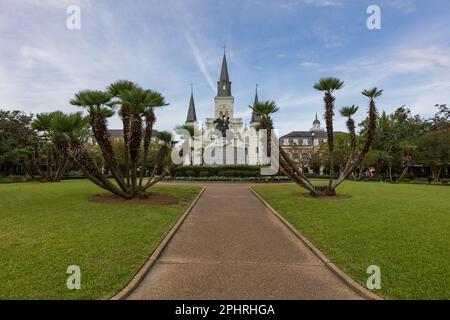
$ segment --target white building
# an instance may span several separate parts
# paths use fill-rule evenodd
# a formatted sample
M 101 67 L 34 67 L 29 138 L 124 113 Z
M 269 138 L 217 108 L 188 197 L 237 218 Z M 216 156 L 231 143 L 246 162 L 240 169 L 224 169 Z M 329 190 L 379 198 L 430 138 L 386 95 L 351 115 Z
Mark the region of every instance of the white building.
M 234 118 L 234 97 L 232 96 L 231 85 L 227 65 L 226 54 L 224 53 L 219 81 L 217 83 L 217 94 L 214 100 L 215 104 L 214 115 L 206 119 L 200 129 L 197 119 L 193 91 L 191 93 L 187 116 L 185 124 L 190 125 L 197 129 L 199 134 L 192 142 L 193 146 L 198 146 L 197 150 L 201 150 L 185 157 L 184 165 L 220 165 L 224 164 L 229 165 L 257 165 L 268 162 L 263 158 L 263 152 L 258 152 L 265 147 L 258 147 L 258 134 L 257 127 L 259 124 L 259 118 L 253 112 L 250 124 L 250 128 L 245 127 L 242 118 Z M 254 101 L 254 104 L 258 102 L 258 94 L 256 89 Z M 225 137 L 221 129 L 228 129 Z M 212 157 L 215 161 L 210 161 Z

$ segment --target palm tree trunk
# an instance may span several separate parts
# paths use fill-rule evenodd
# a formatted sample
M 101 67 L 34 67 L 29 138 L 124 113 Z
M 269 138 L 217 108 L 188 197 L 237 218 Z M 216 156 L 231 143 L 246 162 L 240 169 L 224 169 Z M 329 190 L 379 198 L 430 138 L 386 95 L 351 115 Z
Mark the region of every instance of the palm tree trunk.
M 353 163 L 357 145 L 356 140 L 356 135 L 354 122 L 351 118 L 347 122 L 347 126 L 350 134 L 351 148 L 349 158 L 345 167 L 342 173 L 338 179 L 334 182 L 331 188 L 335 189 L 344 181 L 345 181 L 354 170 L 354 169 L 352 165 Z
M 144 192 L 149 188 L 163 179 L 173 171 L 173 170 L 179 166 L 172 162 L 164 171 L 160 176 L 154 179 L 149 179 L 146 184 L 143 188 L 142 192 Z M 180 149 L 179 154 L 180 158 L 182 158 L 184 154 L 183 149 L 182 147 L 181 150 Z
M 121 197 L 130 200 L 131 196 L 113 184 L 102 174 L 100 170 L 95 164 L 88 152 L 79 141 L 73 141 L 70 145 L 69 151 L 72 158 L 76 164 L 80 167 L 87 178 L 96 184 L 100 187 L 105 189 Z
M 352 171 L 359 166 L 360 166 L 369 151 L 375 135 L 375 132 L 377 124 L 376 125 L 377 119 L 377 112 L 375 103 L 373 99 L 371 99 L 369 109 L 369 123 L 368 127 L 366 140 L 364 144 L 363 148 L 353 163 L 348 169 L 350 172 Z
M 330 92 L 326 92 L 324 97 L 325 107 L 325 115 L 327 135 L 327 140 L 329 152 L 329 160 L 330 164 L 329 177 L 329 188 L 331 188 L 333 180 L 334 174 L 334 131 L 333 127 L 334 105 L 335 98 L 331 94 Z
M 150 113 L 146 115 L 146 126 L 144 135 L 143 150 L 143 155 L 142 159 L 141 168 L 142 168 L 140 173 L 139 186 L 142 187 L 144 174 L 146 170 L 146 168 L 148 157 L 149 146 L 150 146 L 153 129 L 155 118 L 153 111 L 150 112 Z
M 131 116 L 130 135 L 129 144 L 130 156 L 131 182 L 131 186 L 134 196 L 139 196 L 139 193 L 137 181 L 137 167 L 139 159 L 140 151 L 142 136 L 142 120 L 139 114 L 132 113 Z
M 119 168 L 113 149 L 109 136 L 106 124 L 106 120 L 103 115 L 97 113 L 93 113 L 91 117 L 91 126 L 93 130 L 94 135 L 101 150 L 104 156 L 105 162 L 113 177 L 119 186 L 125 193 L 128 192 L 129 188 L 125 182 Z
M 124 152 L 125 174 L 126 182 L 129 187 L 130 185 L 130 176 L 129 155 L 129 149 L 128 147 L 130 131 L 130 111 L 128 106 L 124 105 L 123 105 L 121 109 L 121 113 L 123 125 L 123 132 Z

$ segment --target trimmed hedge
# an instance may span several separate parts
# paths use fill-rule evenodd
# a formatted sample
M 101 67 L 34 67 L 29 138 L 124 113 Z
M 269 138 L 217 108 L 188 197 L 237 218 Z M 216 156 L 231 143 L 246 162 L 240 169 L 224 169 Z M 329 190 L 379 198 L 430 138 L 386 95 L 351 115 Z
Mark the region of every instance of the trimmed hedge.
M 221 176 L 199 177 L 188 177 L 184 176 L 174 177 L 168 176 L 163 180 L 170 181 L 187 181 L 187 182 L 191 181 L 214 182 L 242 182 L 263 183 L 290 182 L 290 178 L 283 176 L 270 176 L 248 177 L 227 177 Z
M 182 166 L 175 169 L 172 173 L 172 177 L 203 177 L 220 176 L 239 177 L 243 177 L 260 176 L 260 166 L 252 166 L 232 165 L 227 166 Z

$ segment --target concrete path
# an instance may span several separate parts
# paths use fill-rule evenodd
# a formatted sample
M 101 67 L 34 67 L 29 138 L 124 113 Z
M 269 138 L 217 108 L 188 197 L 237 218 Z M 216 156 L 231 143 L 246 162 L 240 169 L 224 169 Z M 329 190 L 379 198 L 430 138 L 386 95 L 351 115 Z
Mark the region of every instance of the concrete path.
M 248 185 L 236 184 L 206 184 L 207 188 L 190 213 L 152 268 L 127 299 L 362 299 L 358 295 L 333 273 L 297 238 L 264 206 L 248 188 Z

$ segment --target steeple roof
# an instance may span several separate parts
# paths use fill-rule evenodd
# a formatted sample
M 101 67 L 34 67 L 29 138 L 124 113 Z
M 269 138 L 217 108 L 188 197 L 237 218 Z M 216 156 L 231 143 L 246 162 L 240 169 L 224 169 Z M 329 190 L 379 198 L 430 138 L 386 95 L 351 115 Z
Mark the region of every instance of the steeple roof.
M 220 81 L 229 81 L 229 77 L 227 64 L 226 55 L 224 51 L 224 53 L 222 63 L 220 78 Z
M 228 71 L 226 55 L 225 51 L 224 51 L 221 70 L 219 81 L 217 82 L 218 88 L 217 93 L 217 97 L 230 97 L 232 96 L 231 89 L 231 82 L 229 79 L 229 75 Z
M 314 121 L 313 124 L 319 124 L 320 125 L 321 124 L 319 120 L 318 119 L 317 114 L 316 112 L 316 116 Z
M 191 93 L 189 105 L 188 112 L 186 120 L 186 123 L 195 122 L 197 121 L 195 106 L 193 94 L 193 90 L 191 88 Z
M 252 111 L 252 115 L 250 123 L 260 122 L 260 117 L 257 115 L 256 115 L 254 111 Z M 257 92 L 258 85 L 256 85 L 255 97 L 253 105 L 253 107 L 259 102 L 258 97 L 258 90 Z

